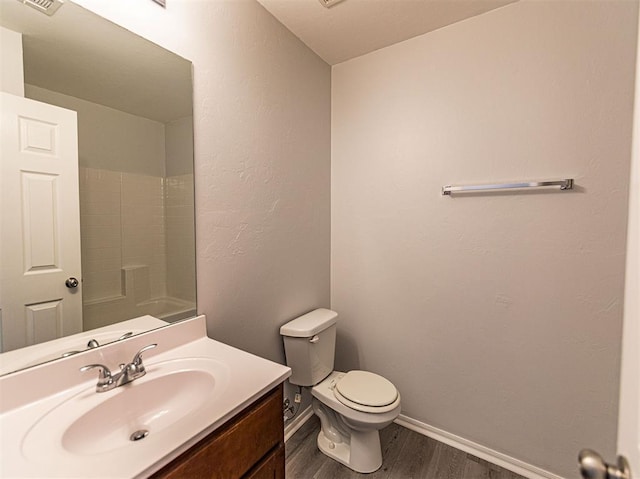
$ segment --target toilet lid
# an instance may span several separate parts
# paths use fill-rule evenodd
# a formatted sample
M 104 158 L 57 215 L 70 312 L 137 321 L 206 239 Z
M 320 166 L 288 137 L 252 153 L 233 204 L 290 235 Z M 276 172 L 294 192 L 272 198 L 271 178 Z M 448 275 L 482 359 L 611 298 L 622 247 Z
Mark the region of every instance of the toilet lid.
M 340 400 L 340 395 L 351 402 L 365 406 L 378 407 L 387 406 L 395 402 L 398 397 L 398 392 L 394 385 L 385 378 L 376 374 L 365 371 L 354 370 L 347 373 L 336 383 L 335 390 L 339 393 L 335 396 Z

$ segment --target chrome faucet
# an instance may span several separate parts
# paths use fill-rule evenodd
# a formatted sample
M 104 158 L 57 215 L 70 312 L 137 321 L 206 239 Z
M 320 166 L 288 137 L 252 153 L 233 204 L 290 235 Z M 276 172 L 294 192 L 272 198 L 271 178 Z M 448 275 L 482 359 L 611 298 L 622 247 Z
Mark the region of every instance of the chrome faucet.
M 114 373 L 111 372 L 108 367 L 101 364 L 91 364 L 80 368 L 81 373 L 95 368 L 99 368 L 98 382 L 96 386 L 96 392 L 105 392 L 133 381 L 145 375 L 146 370 L 142 361 L 142 353 L 156 347 L 156 343 L 145 346 L 136 353 L 131 362 L 127 364 L 120 364 L 120 370 Z
M 91 339 L 87 344 L 87 348 L 92 349 L 100 346 L 99 342 L 95 339 Z M 127 332 L 117 339 L 116 341 L 119 341 L 127 338 L 133 336 L 134 332 Z
M 92 349 L 96 348 L 100 346 L 99 342 L 95 339 L 91 339 L 87 344 L 87 348 Z M 77 350 L 72 350 L 74 351 L 69 351 L 62 354 L 61 357 L 64 358 L 68 357 L 72 355 L 79 353 L 83 351 Z M 117 341 L 118 341 L 131 337 L 135 333 L 131 332 L 127 332 L 117 339 Z

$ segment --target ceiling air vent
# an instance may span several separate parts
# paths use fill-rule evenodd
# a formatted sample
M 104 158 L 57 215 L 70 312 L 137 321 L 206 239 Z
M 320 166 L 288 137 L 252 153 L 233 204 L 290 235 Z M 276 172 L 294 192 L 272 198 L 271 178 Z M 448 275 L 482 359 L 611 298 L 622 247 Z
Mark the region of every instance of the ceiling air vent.
M 61 0 L 17 0 L 22 3 L 50 16 L 52 16 L 60 7 L 64 2 Z
M 329 8 L 345 0 L 319 0 L 322 5 L 327 8 Z

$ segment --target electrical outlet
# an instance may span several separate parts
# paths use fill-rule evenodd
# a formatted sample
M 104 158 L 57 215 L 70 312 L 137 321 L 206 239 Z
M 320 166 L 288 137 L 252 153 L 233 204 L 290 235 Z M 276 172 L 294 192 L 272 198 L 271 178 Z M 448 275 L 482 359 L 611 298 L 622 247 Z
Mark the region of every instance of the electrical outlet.
M 294 398 L 294 402 L 299 404 L 300 403 L 301 403 L 302 398 L 300 393 L 296 393 Z
M 290 406 L 290 400 L 289 398 L 285 398 L 283 402 L 283 410 L 286 411 Z

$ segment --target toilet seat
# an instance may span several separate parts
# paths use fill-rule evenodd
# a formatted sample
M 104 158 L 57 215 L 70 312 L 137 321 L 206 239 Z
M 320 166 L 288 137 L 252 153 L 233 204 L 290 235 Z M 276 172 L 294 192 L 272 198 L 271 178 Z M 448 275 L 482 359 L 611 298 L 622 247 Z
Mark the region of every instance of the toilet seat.
M 334 395 L 341 403 L 348 407 L 358 411 L 373 413 L 382 413 L 390 411 L 394 409 L 398 406 L 400 400 L 398 392 L 394 385 L 384 377 L 367 371 L 354 370 L 343 375 L 336 380 L 332 387 Z

